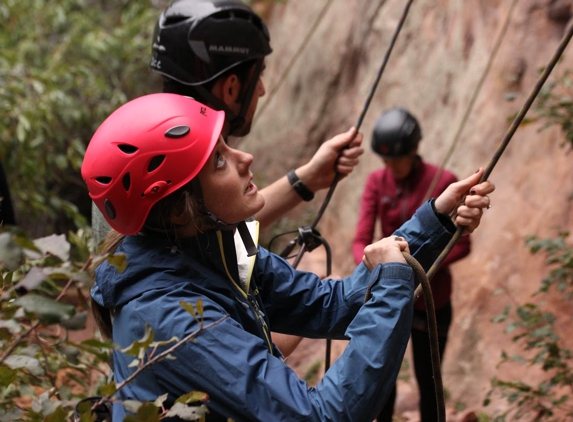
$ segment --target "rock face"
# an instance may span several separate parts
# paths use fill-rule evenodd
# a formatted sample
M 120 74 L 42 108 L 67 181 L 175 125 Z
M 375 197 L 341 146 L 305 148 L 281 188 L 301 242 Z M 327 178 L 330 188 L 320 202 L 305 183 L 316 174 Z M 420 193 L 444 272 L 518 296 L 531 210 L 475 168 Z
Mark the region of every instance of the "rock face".
M 350 250 L 362 188 L 368 174 L 383 164 L 369 150 L 370 132 L 379 112 L 399 104 L 407 108 L 420 120 L 424 136 L 419 149 L 425 160 L 445 166 L 461 178 L 488 164 L 510 125 L 563 36 L 572 11 L 570 1 L 520 0 L 512 10 L 511 1 L 483 0 L 419 0 L 414 2 L 363 122 L 366 151 L 357 170 L 339 184 L 318 228 L 332 246 L 334 274 L 348 274 L 353 268 Z M 454 320 L 443 366 L 444 384 L 450 395 L 449 406 L 458 403 L 480 411 L 491 377 L 523 377 L 527 368 L 496 367 L 502 351 L 516 351 L 502 324 L 491 323 L 491 318 L 502 313 L 504 307 L 528 300 L 546 272 L 543 256 L 532 256 L 524 245 L 524 236 L 554 237 L 559 230 L 571 230 L 572 208 L 568 198 L 572 191 L 571 158 L 561 146 L 564 137 L 557 126 L 541 131 L 542 121 L 520 127 L 490 176 L 498 188 L 492 196 L 493 207 L 485 213 L 481 226 L 472 236 L 472 254 L 454 266 Z M 270 28 L 273 53 L 268 59 L 264 78 L 268 95 L 261 99 L 254 129 L 242 146 L 256 156 L 253 168 L 260 185 L 265 185 L 307 160 L 323 141 L 355 125 L 407 1 L 360 0 L 330 1 L 291 0 L 260 9 Z M 456 143 L 455 137 L 511 10 L 508 26 L 464 128 Z M 309 205 L 300 207 L 289 215 L 292 229 L 312 221 L 324 197 L 324 192 Z M 550 81 L 562 76 L 573 64 L 572 44 L 550 77 Z M 290 362 L 302 373 L 313 362 L 297 362 L 296 354 L 309 350 L 297 351 Z M 570 314 L 571 310 L 556 298 L 553 308 Z M 505 403 L 496 401 L 484 410 L 490 413 Z M 323 348 L 322 343 L 310 342 L 305 348 Z M 299 52 L 312 27 L 313 32 Z M 528 381 L 537 374 L 527 373 Z M 568 324 L 570 316 L 561 315 Z

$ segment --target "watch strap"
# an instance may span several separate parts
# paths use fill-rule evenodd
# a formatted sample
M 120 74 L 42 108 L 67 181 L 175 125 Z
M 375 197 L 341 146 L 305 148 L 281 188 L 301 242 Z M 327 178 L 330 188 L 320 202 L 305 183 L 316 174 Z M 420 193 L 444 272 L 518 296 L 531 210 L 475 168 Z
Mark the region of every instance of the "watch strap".
M 305 201 L 311 201 L 314 197 L 314 193 L 299 179 L 294 170 L 291 170 L 287 173 L 287 177 L 292 187 L 297 194 Z

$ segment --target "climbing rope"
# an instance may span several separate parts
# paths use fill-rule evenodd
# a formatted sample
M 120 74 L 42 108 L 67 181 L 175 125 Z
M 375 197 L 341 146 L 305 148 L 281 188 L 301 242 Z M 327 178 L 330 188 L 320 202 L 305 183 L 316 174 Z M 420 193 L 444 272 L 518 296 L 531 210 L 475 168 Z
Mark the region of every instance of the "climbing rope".
M 442 422 L 446 422 L 445 409 L 445 400 L 443 384 L 441 372 L 438 331 L 434 300 L 429 279 L 420 263 L 409 253 L 403 252 L 403 255 L 406 261 L 412 268 L 419 284 L 416 291 L 420 290 L 423 291 L 426 308 L 430 345 L 430 349 L 432 372 L 435 389 L 437 407 L 438 421 Z M 368 301 L 371 297 L 370 286 L 367 290 L 364 302 Z
M 358 133 L 382 75 L 406 18 L 413 0 L 408 0 L 401 17 L 395 30 L 388 48 L 383 58 L 382 62 L 359 117 L 356 126 L 356 133 Z M 316 233 L 316 227 L 331 199 L 335 189 L 340 179 L 341 175 L 337 173 L 321 206 L 314 221 L 310 227 L 302 228 L 301 231 Z M 298 237 L 292 240 L 279 255 L 286 258 L 292 251 L 298 243 L 300 248 L 292 264 L 293 268 L 297 268 L 307 248 L 307 246 L 301 233 Z M 331 340 L 327 338 L 325 365 L 325 372 L 330 368 L 330 360 Z
M 451 144 L 438 171 L 434 177 L 429 187 L 422 203 L 430 198 L 434 189 L 442 174 L 445 167 L 457 145 L 477 99 L 482 89 L 487 76 L 488 76 L 495 58 L 504 39 L 512 17 L 515 6 L 518 0 L 513 0 L 501 30 L 495 43 L 487 63 L 477 84 L 464 115 Z
M 374 95 L 377 87 L 390 56 L 406 18 L 413 0 L 408 0 L 391 40 L 375 79 L 355 126 L 357 132 L 359 131 L 367 111 Z M 311 231 L 315 229 L 331 199 L 335 189 L 340 179 L 341 175 L 337 173 L 321 206 L 315 218 L 310 227 Z M 286 246 L 280 255 L 284 257 L 289 255 L 297 244 L 301 245 L 295 260 L 292 265 L 295 269 L 306 251 L 306 247 L 300 235 Z
M 568 44 L 573 36 L 573 25 L 570 25 L 550 60 L 543 70 L 536 83 L 505 135 L 489 163 L 480 179 L 480 183 L 487 180 L 513 136 L 517 130 L 550 74 L 558 62 Z M 459 226 L 453 237 L 434 263 L 427 274 L 429 280 L 431 280 L 445 259 L 462 235 L 464 227 Z M 416 299 L 421 293 L 419 287 L 414 294 Z

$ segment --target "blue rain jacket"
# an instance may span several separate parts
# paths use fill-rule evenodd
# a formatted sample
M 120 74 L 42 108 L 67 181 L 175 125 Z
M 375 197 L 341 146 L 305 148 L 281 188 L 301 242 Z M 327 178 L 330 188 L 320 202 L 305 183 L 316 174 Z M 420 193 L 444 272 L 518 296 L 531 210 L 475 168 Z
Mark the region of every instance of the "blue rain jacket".
M 372 421 L 384 403 L 379 399 L 388 395 L 394 385 L 409 338 L 412 319 L 414 280 L 413 270 L 406 264 L 394 263 L 378 266 L 371 272 L 361 263 L 351 276 L 338 280 L 320 279 L 314 274 L 293 269 L 287 261 L 262 248 L 253 263 L 245 291 L 239 283 L 234 242 L 230 232 L 212 231 L 174 246 L 161 238 L 140 235 L 126 237 L 116 253 L 127 254 L 127 270 L 120 273 L 106 261 L 96 269 L 96 283 L 90 294 L 98 303 L 114 310 L 113 341 L 123 349 L 143 337 L 147 325 L 153 329 L 156 342 L 175 338 L 182 339 L 199 329 L 199 324 L 180 306 L 180 302 L 195 303 L 203 301 L 203 326 L 213 325 L 172 353 L 173 359 L 167 359 L 149 367 L 118 393 L 121 400 L 151 401 L 168 392 L 167 406 L 177 398 L 192 391 L 201 391 L 209 395 L 207 420 L 264 421 Z M 315 388 L 307 386 L 285 362 L 270 338 L 270 330 L 278 332 L 313 338 L 350 339 L 349 344 Z M 427 270 L 452 237 L 454 226 L 445 227 L 428 202 L 394 234 L 407 238 L 411 252 Z M 114 375 L 117 384 L 124 380 L 136 369 L 129 366 L 133 358 L 116 349 L 113 353 Z M 122 405 L 114 404 L 114 422 L 122 421 L 126 414 Z M 365 293 L 370 284 L 372 298 L 364 304 Z

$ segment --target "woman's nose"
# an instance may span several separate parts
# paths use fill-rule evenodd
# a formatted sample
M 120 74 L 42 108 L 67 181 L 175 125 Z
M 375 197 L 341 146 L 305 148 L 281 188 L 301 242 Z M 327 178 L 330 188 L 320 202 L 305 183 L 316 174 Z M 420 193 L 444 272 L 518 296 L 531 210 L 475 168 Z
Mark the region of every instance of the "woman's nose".
M 240 172 L 242 172 L 249 171 L 250 167 L 250 166 L 253 162 L 254 158 L 251 154 L 245 152 L 239 151 L 240 155 L 238 164 L 239 164 L 240 169 L 239 167 Z

